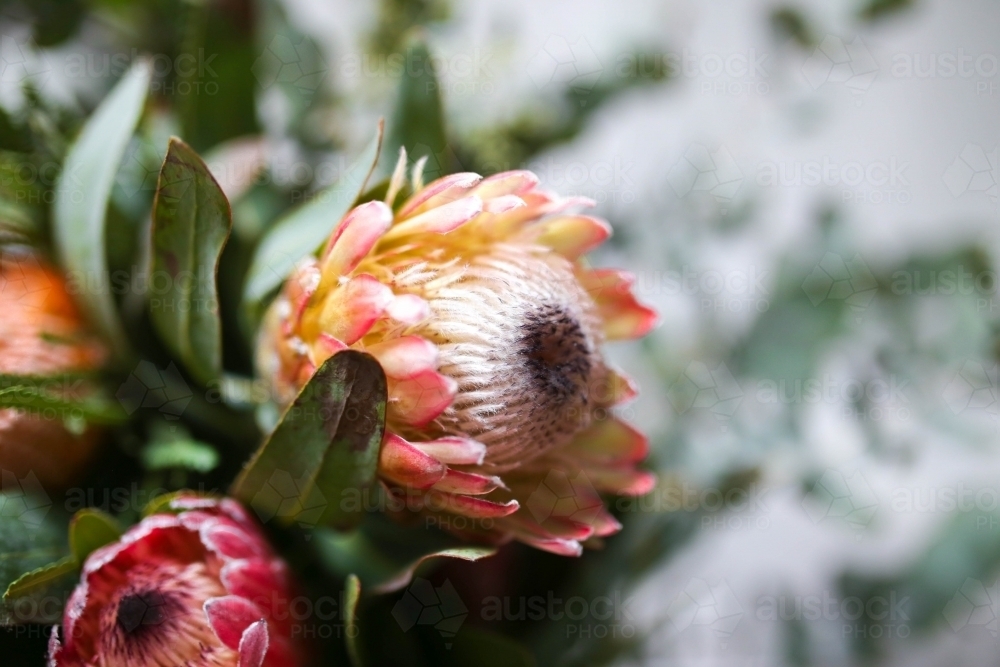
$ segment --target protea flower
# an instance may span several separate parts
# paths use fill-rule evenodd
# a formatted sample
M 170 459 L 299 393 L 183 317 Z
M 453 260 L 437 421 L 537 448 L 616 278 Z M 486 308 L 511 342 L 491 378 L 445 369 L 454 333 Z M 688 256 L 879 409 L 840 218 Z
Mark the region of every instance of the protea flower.
M 608 411 L 611 407 L 634 396 L 634 386 L 601 358 L 604 341 L 642 337 L 655 324 L 655 314 L 631 295 L 632 276 L 618 271 L 589 268 L 580 257 L 610 236 L 607 222 L 570 211 L 594 203 L 582 197 L 562 198 L 538 188 L 538 177 L 527 171 L 504 172 L 484 179 L 473 173 L 459 173 L 421 184 L 422 162 L 414 168 L 411 196 L 399 205 L 394 199 L 405 186 L 405 152 L 390 182 L 385 200 L 360 204 L 340 220 L 320 257 L 303 259 L 266 315 L 258 350 L 258 370 L 272 381 L 278 403 L 287 404 L 323 361 L 348 346 L 376 356 L 389 380 L 387 431 L 380 454 L 379 478 L 394 494 L 418 496 L 423 513 L 457 515 L 478 521 L 459 532 L 493 541 L 518 540 L 552 552 L 579 555 L 582 541 L 615 533 L 621 526 L 605 509 L 598 493 L 643 494 L 653 486 L 653 476 L 634 467 L 647 455 L 647 440 Z
M 90 337 L 61 275 L 30 253 L 5 250 L 0 259 L 0 373 L 32 378 L 20 382 L 39 382 L 56 391 L 86 391 L 84 384 L 68 382 L 64 385 L 46 382 L 43 378 L 60 374 L 91 371 L 99 367 L 106 355 L 103 347 Z M 93 450 L 99 435 L 97 429 L 89 428 L 80 433 L 71 433 L 65 426 L 66 415 L 28 412 L 12 408 L 0 409 L 0 467 L 22 477 L 34 473 L 44 485 L 64 486 L 78 474 Z
M 170 506 L 180 514 L 153 514 L 126 532 L 119 541 L 94 551 L 85 562 L 79 584 L 67 603 L 61 634 L 55 628 L 50 638 L 49 665 L 53 667 L 154 667 L 175 666 L 206 667 L 291 667 L 300 663 L 290 636 L 288 577 L 285 564 L 275 556 L 254 522 L 235 501 L 188 497 L 173 498 Z

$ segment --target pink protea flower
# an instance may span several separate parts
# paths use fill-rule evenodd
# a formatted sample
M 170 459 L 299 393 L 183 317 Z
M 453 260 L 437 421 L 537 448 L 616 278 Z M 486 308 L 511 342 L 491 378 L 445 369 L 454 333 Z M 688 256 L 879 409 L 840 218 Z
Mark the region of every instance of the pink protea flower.
M 273 554 L 257 526 L 235 501 L 180 496 L 171 505 L 181 513 L 151 515 L 125 533 L 119 541 L 96 550 L 85 561 L 80 582 L 67 604 L 61 634 L 54 628 L 50 641 L 49 662 L 50 667 L 262 667 L 292 667 L 300 663 L 291 640 L 287 609 L 290 595 L 286 565 Z
M 358 205 L 340 221 L 320 257 L 302 261 L 266 314 L 258 350 L 258 370 L 272 381 L 277 402 L 287 405 L 324 360 L 348 346 L 376 356 L 388 377 L 387 431 L 380 454 L 379 477 L 394 494 L 419 497 L 423 513 L 460 515 L 477 521 L 467 534 L 496 542 L 512 538 L 558 554 L 579 555 L 582 541 L 615 533 L 621 526 L 605 509 L 598 493 L 643 494 L 653 486 L 653 477 L 635 467 L 647 454 L 646 438 L 619 420 L 608 409 L 635 396 L 633 384 L 603 361 L 600 346 L 606 341 L 645 336 L 655 323 L 655 313 L 637 302 L 629 290 L 634 279 L 624 272 L 589 268 L 580 257 L 611 235 L 605 221 L 569 212 L 592 202 L 582 197 L 562 198 L 538 188 L 538 178 L 529 171 L 504 172 L 484 179 L 473 173 L 456 173 L 423 186 L 419 162 L 412 178 L 413 195 L 399 205 L 394 200 L 405 184 L 405 153 L 401 155 L 384 200 Z M 541 488 L 543 501 L 532 512 L 522 505 Z

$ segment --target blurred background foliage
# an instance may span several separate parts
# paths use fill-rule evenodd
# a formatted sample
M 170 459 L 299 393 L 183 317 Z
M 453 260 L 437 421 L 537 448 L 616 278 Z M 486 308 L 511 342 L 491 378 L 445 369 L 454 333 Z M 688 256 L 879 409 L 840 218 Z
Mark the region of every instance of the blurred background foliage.
M 835 189 L 764 189 L 751 171 L 766 159 L 821 159 L 885 130 L 874 109 L 885 103 L 893 120 L 921 116 L 912 98 L 879 98 L 893 59 L 888 49 L 862 104 L 856 90 L 832 100 L 791 77 L 832 35 L 856 36 L 875 51 L 884 34 L 897 50 L 944 48 L 921 38 L 949 6 L 899 0 L 823 3 L 749 3 L 737 10 L 714 3 L 646 2 L 619 9 L 597 3 L 541 9 L 523 45 L 512 28 L 530 5 L 479 7 L 443 0 L 381 0 L 359 7 L 273 0 L 2 0 L 4 74 L 0 81 L 0 241 L 50 247 L 51 191 L 70 142 L 85 119 L 140 53 L 153 55 L 154 82 L 145 113 L 116 178 L 109 213 L 108 255 L 112 270 L 134 271 L 168 136 L 179 135 L 207 159 L 235 166 L 232 237 L 222 257 L 219 284 L 227 379 L 246 392 L 255 322 L 240 308 L 244 277 L 259 241 L 277 219 L 337 179 L 369 139 L 378 116 L 388 122 L 381 177 L 401 145 L 428 161 L 427 174 L 534 167 L 553 188 L 565 190 L 566 175 L 546 167 L 621 161 L 638 163 L 618 192 L 586 180 L 568 185 L 596 198 L 617 234 L 593 261 L 635 270 L 640 295 L 663 311 L 663 327 L 648 339 L 615 352 L 620 365 L 637 373 L 645 394 L 626 414 L 651 433 L 661 485 L 652 498 L 615 505 L 626 528 L 601 549 L 573 562 L 511 544 L 491 559 L 421 570 L 436 585 L 452 582 L 470 615 L 448 650 L 431 625 L 404 632 L 391 616 L 400 594 L 366 598 L 361 609 L 361 643 L 372 664 L 495 664 L 928 664 L 952 654 L 960 665 L 995 661 L 1000 513 L 986 499 L 1000 493 L 997 430 L 996 157 L 992 152 L 993 199 L 961 208 L 941 192 L 940 175 L 966 142 L 997 142 L 997 122 L 963 132 L 962 111 L 951 111 L 945 157 L 922 157 L 937 189 L 923 186 L 921 166 L 911 168 L 910 207 L 858 207 Z M 131 479 L 135 496 L 154 489 L 223 489 L 260 438 L 249 395 L 243 401 L 195 392 L 178 422 L 157 414 L 119 428 L 105 458 L 82 487 L 92 505 L 109 504 L 100 491 Z M 337 594 L 358 562 L 391 568 L 435 547 L 441 536 L 390 529 L 375 515 L 353 542 L 328 531 L 275 531 L 275 539 L 310 590 Z M 769 94 L 758 100 L 700 94 L 671 55 L 689 47 L 743 53 L 748 46 L 769 53 Z M 624 622 L 549 617 L 542 622 L 483 620 L 483 601 L 492 595 L 631 599 Z M 792 601 L 827 595 L 837 600 L 905 599 L 905 617 L 892 627 L 873 615 L 812 619 L 791 611 L 773 624 L 761 614 L 760 600 L 769 595 Z M 590 53 L 572 53 L 572 75 L 554 74 L 529 86 L 531 58 L 543 53 L 552 34 Z M 140 357 L 164 368 L 170 361 L 143 314 L 124 298 L 119 303 Z M 464 95 L 454 86 L 447 58 L 479 49 L 498 62 Z M 719 145 L 742 157 L 736 193 L 701 184 L 696 145 L 712 156 L 717 184 L 723 167 Z M 760 293 L 748 293 L 706 290 L 699 279 L 714 271 L 723 275 L 764 273 Z M 920 511 L 904 501 L 953 494 L 963 483 L 973 489 L 971 505 Z M 950 48 L 977 43 L 975 11 L 956 11 Z M 0 633 L 6 655 L 42 655 L 44 638 Z M 948 273 L 995 278 L 968 291 L 926 286 Z M 941 119 L 929 113 L 924 125 L 907 124 L 893 136 L 914 144 Z M 326 664 L 348 664 L 342 637 L 325 640 Z M 757 507 L 706 504 L 707 491 L 724 498 L 761 496 Z M 833 398 L 805 399 L 802 385 L 832 382 Z M 392 63 L 427 64 L 438 53 L 445 59 L 441 77 L 424 65 L 402 74 Z M 907 159 L 898 144 L 881 145 L 874 157 Z M 698 170 L 687 187 L 675 168 L 684 158 Z M 691 269 L 696 285 L 689 292 L 675 284 Z M 112 389 L 132 369 L 108 372 Z M 901 387 L 886 396 L 866 388 Z M 996 119 L 996 96 L 983 102 Z M 177 383 L 197 385 L 178 370 Z

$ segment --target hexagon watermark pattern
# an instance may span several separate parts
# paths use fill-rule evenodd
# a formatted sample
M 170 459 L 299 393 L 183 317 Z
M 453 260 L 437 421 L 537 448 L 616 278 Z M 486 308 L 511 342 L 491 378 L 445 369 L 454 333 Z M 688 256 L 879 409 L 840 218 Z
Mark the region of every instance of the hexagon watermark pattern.
M 725 648 L 744 615 L 743 607 L 726 581 L 721 579 L 715 586 L 702 579 L 693 577 L 667 608 L 667 615 L 676 631 L 681 632 L 693 627 L 707 628 L 719 640 L 721 648 Z
M 878 283 L 874 275 L 858 253 L 846 262 L 842 256 L 828 251 L 803 282 L 802 288 L 813 305 L 817 306 L 827 300 L 843 300 L 855 314 L 857 321 L 874 299 L 878 288 Z
M 683 197 L 692 192 L 704 192 L 710 194 L 719 202 L 728 202 L 732 201 L 742 184 L 745 177 L 725 145 L 711 152 L 704 144 L 693 143 L 667 173 L 667 181 L 678 197 Z
M 566 37 L 552 34 L 546 41 L 542 48 L 528 63 L 528 75 L 540 90 L 555 84 L 583 90 L 593 90 L 600 78 L 604 69 L 603 65 L 587 40 L 582 37 L 571 43 Z
M 178 419 L 192 399 L 193 394 L 176 365 L 172 361 L 163 370 L 159 369 L 150 361 L 142 360 L 119 388 L 115 395 L 127 413 L 131 415 L 141 408 L 153 408 L 158 410 L 168 419 Z
M 434 627 L 445 640 L 445 645 L 449 650 L 453 645 L 449 640 L 454 637 L 468 616 L 468 610 L 450 581 L 446 579 L 441 586 L 435 588 L 430 581 L 416 577 L 392 609 L 392 615 L 403 631 L 407 632 L 417 625 L 429 625 Z
M 982 582 L 968 577 L 961 587 L 946 605 L 943 611 L 943 615 L 953 631 L 957 632 L 968 626 L 982 626 L 995 638 L 998 634 L 998 630 L 1000 614 L 1000 579 L 987 589 Z

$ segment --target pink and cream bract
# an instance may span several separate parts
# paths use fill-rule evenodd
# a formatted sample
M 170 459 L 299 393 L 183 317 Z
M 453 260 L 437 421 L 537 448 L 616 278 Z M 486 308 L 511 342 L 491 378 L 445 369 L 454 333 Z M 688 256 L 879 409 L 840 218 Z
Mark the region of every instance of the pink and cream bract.
M 414 166 L 410 197 L 398 205 L 395 200 L 405 186 L 406 153 L 402 153 L 384 200 L 359 204 L 340 221 L 321 254 L 301 261 L 266 315 L 258 350 L 258 371 L 272 382 L 277 403 L 288 404 L 324 360 L 347 347 L 369 352 L 381 363 L 389 382 L 387 429 L 380 454 L 379 477 L 387 489 L 447 527 L 472 539 L 501 542 L 512 538 L 558 554 L 579 555 L 584 542 L 615 533 L 621 526 L 603 506 L 599 493 L 643 495 L 653 487 L 654 477 L 636 467 L 647 455 L 647 438 L 618 419 L 610 408 L 635 396 L 633 384 L 603 361 L 603 342 L 642 337 L 655 325 L 656 313 L 638 303 L 630 289 L 634 278 L 621 271 L 590 268 L 581 257 L 611 235 L 605 221 L 573 212 L 594 203 L 582 197 L 563 198 L 539 188 L 537 176 L 527 171 L 508 171 L 484 179 L 473 173 L 455 173 L 423 186 L 421 161 Z
M 81 580 L 67 604 L 62 628 L 53 630 L 49 653 L 49 667 L 295 667 L 301 663 L 291 637 L 289 580 L 285 564 L 274 555 L 257 526 L 236 501 L 191 497 L 174 498 L 172 505 L 180 514 L 153 514 L 126 532 L 119 541 L 92 552 L 83 566 Z

